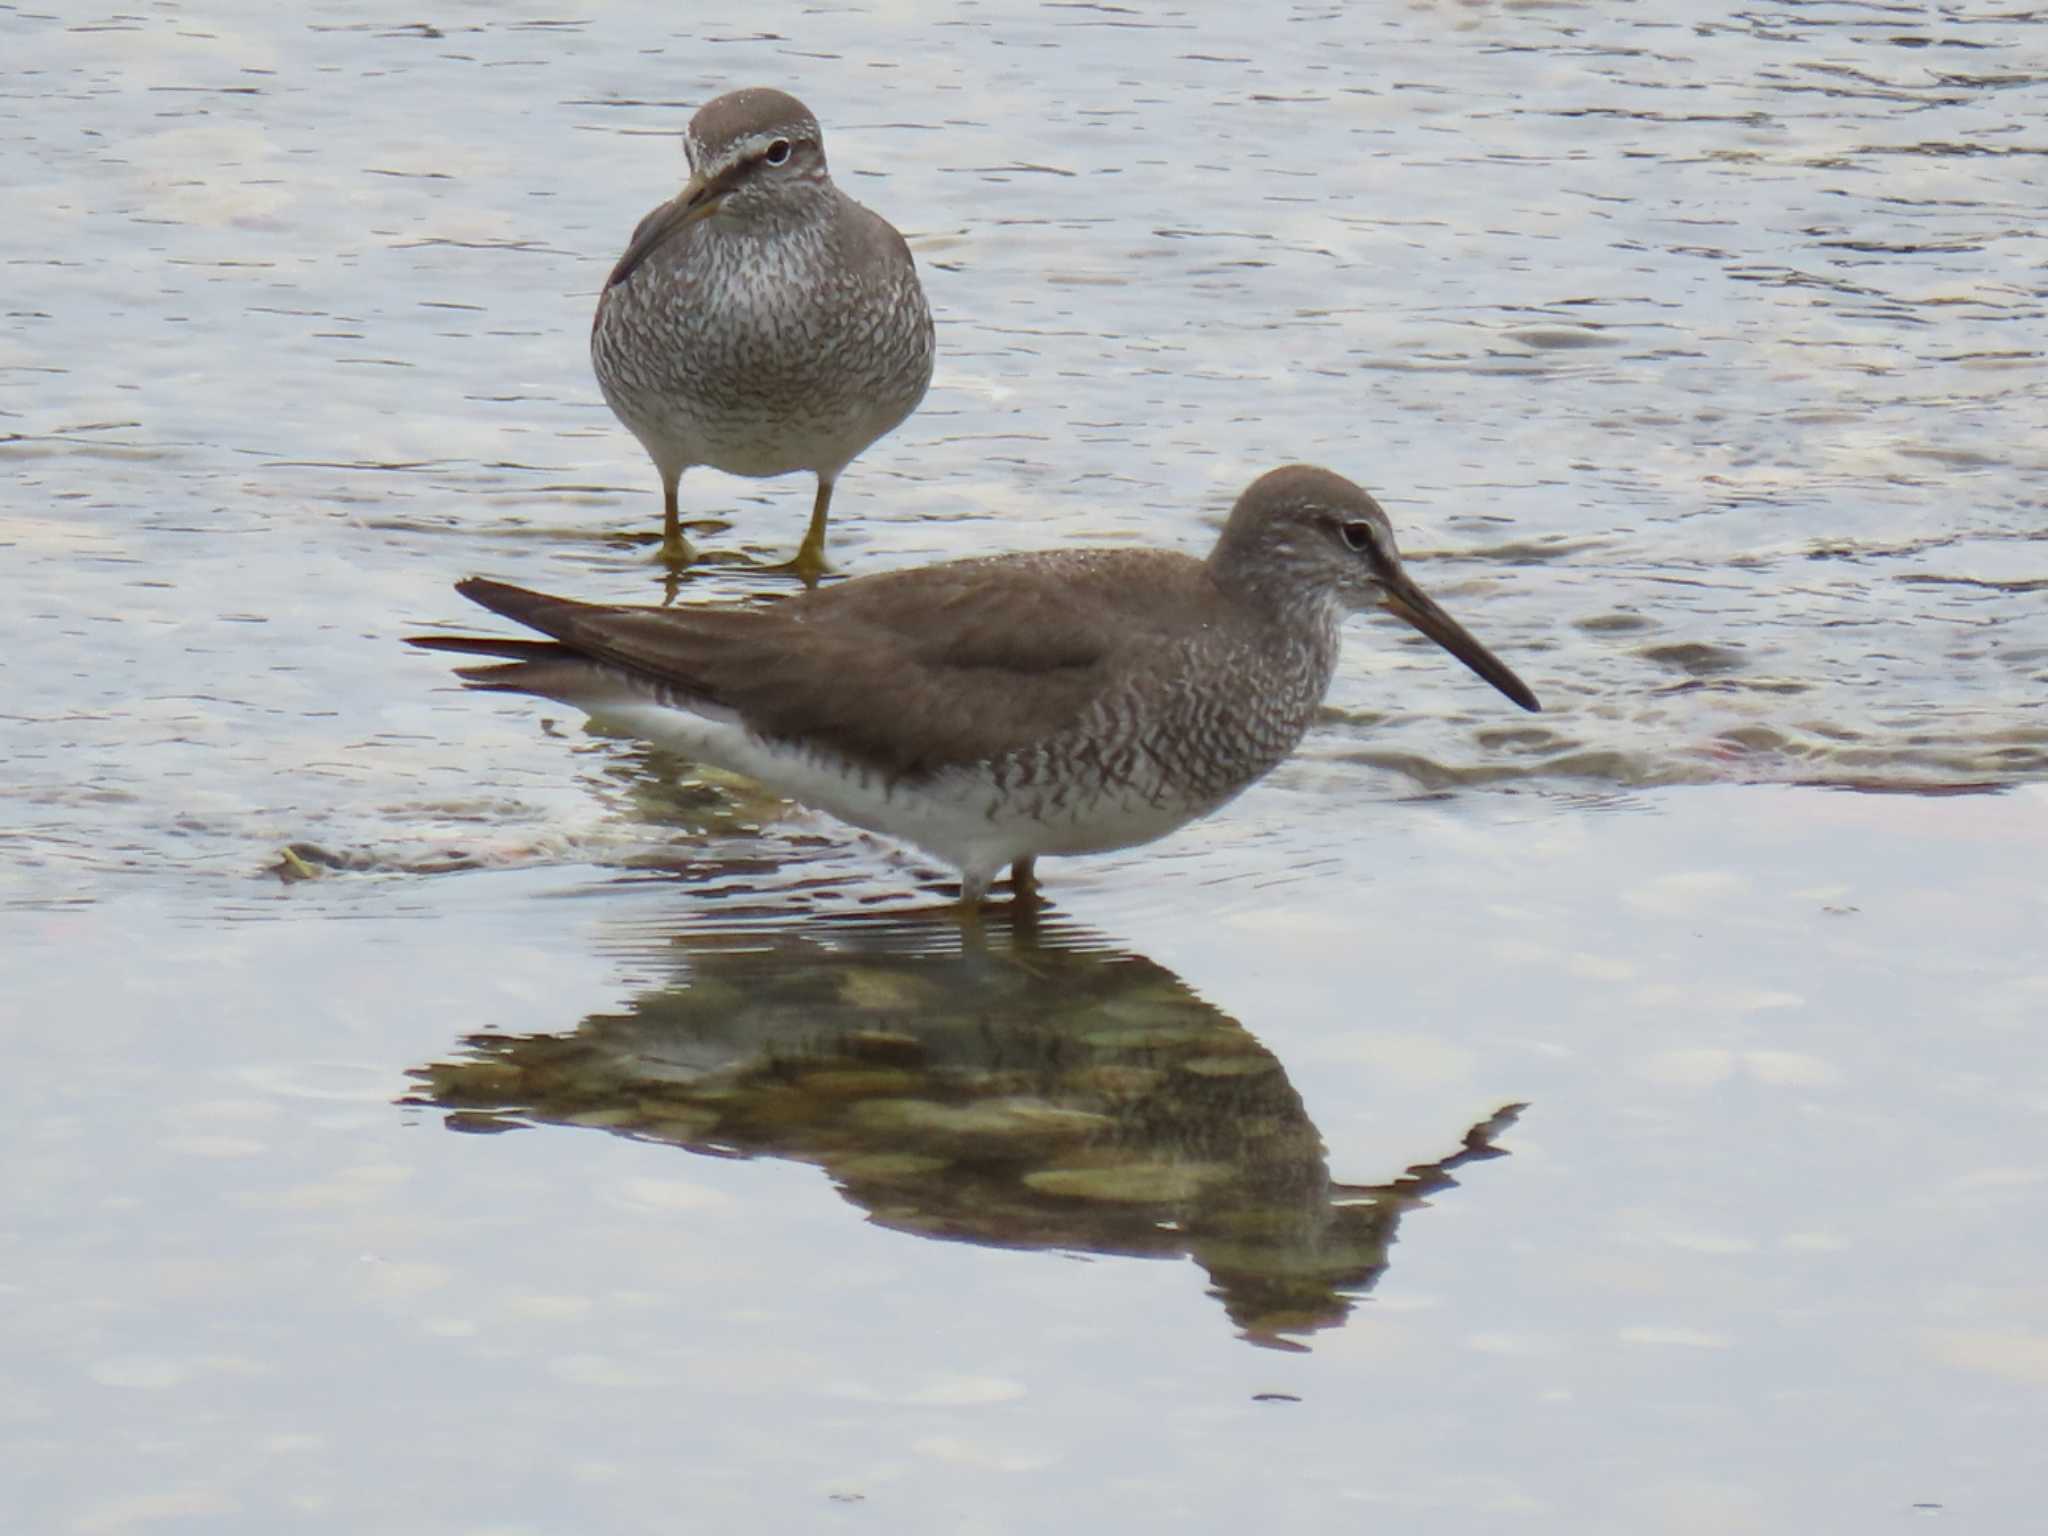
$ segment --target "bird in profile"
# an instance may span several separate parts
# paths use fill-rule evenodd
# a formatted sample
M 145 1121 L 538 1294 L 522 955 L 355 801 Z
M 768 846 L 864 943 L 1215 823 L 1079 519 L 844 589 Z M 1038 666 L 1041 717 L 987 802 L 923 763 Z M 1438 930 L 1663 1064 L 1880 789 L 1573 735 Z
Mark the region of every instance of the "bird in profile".
M 977 905 L 1007 864 L 1016 895 L 1032 894 L 1037 857 L 1106 851 L 1149 842 L 1219 808 L 1286 759 L 1303 736 L 1332 679 L 1345 614 L 1381 608 L 1412 625 L 1525 710 L 1541 708 L 1524 682 L 1418 588 L 1403 568 L 1386 514 L 1365 490 L 1329 470 L 1297 465 L 1268 472 L 1243 491 L 1208 559 L 1152 549 L 1074 550 L 967 559 L 857 578 L 764 606 L 608 607 L 475 578 L 457 584 L 462 595 L 549 638 L 544 640 L 425 636 L 413 644 L 498 659 L 461 673 L 472 686 L 534 694 L 581 708 L 596 721 L 731 771 L 855 825 L 908 841 L 960 870 L 963 903 Z
M 777 89 L 749 88 L 722 95 L 696 111 L 683 138 L 691 174 L 681 192 L 644 216 L 600 293 L 591 340 L 592 363 L 608 405 L 644 446 L 660 474 L 664 499 L 663 559 L 676 568 L 692 558 L 679 518 L 678 487 L 683 470 L 698 464 L 753 478 L 809 471 L 818 480 L 810 525 L 790 568 L 813 583 L 822 572 L 828 512 L 835 482 L 853 458 L 908 417 L 926 393 L 933 369 L 934 328 L 910 251 L 896 228 L 839 190 L 829 175 L 819 122 L 801 102 Z

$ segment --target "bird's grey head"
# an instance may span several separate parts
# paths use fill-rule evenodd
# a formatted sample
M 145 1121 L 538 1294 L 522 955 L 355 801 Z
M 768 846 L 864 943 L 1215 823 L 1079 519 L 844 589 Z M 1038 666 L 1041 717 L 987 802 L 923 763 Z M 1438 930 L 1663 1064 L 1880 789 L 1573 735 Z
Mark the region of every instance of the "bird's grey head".
M 1299 599 L 1320 600 L 1348 609 L 1371 609 L 1382 605 L 1388 579 L 1400 576 L 1401 564 L 1388 518 L 1372 495 L 1336 473 L 1309 465 L 1293 465 L 1268 472 L 1253 482 L 1238 498 L 1212 560 L 1212 569 L 1238 572 L 1265 587 L 1284 590 Z
M 1339 474 L 1313 466 L 1293 465 L 1267 472 L 1240 495 L 1208 564 L 1217 584 L 1281 611 L 1387 610 L 1427 635 L 1520 706 L 1533 711 L 1541 707 L 1523 682 L 1414 584 L 1403 568 L 1388 517 L 1371 494 Z
M 830 185 L 821 131 L 814 115 L 796 98 L 773 88 L 747 88 L 722 95 L 697 110 L 684 134 L 684 147 L 692 175 L 688 195 L 707 213 L 727 204 L 737 213 L 800 189 Z

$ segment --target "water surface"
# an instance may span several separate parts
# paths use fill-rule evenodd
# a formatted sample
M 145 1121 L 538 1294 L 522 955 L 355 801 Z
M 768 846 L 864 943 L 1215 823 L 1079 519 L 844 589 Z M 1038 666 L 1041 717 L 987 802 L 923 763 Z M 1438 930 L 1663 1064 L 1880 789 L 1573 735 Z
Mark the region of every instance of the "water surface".
M 423 22 L 224 3 L 98 14 L 0 9 L 7 303 L 0 315 L 0 979 L 14 1060 L 0 1096 L 0 1229 L 15 1237 L 0 1334 L 0 1487 L 29 1530 L 513 1532 L 700 1522 L 799 1530 L 875 1515 L 905 1530 L 1216 1529 L 1229 1522 L 1557 1531 L 2032 1528 L 2048 1363 L 2043 1204 L 2048 535 L 2043 535 L 2043 22 L 2029 12 L 1796 3 L 1709 19 L 1676 5 L 1243 6 L 1226 16 L 1115 6 L 607 8 L 577 19 L 458 4 Z M 1383 497 L 1421 580 L 1543 696 L 1532 719 L 1393 625 L 1354 623 L 1329 712 L 1298 758 L 1221 816 L 1149 851 L 1046 865 L 1052 912 L 970 934 L 934 915 L 946 879 L 917 857 L 527 702 L 465 695 L 399 635 L 473 620 L 448 584 L 473 571 L 611 600 L 655 599 L 656 479 L 588 376 L 589 309 L 633 221 L 681 179 L 677 127 L 710 94 L 754 81 L 795 89 L 824 120 L 836 175 L 911 236 L 940 323 L 940 371 L 924 408 L 841 482 L 833 550 L 855 572 L 986 550 L 1130 541 L 1201 551 L 1243 483 L 1277 462 L 1326 462 Z M 684 490 L 726 548 L 781 559 L 800 536 L 810 488 L 701 473 Z M 757 590 L 723 566 L 687 583 L 690 601 Z

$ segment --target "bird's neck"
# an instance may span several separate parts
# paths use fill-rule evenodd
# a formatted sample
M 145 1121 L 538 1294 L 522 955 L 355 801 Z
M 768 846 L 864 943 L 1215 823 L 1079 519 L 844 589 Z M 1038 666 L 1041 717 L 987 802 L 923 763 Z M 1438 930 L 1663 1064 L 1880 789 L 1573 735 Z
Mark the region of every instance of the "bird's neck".
M 1233 560 L 1211 557 L 1207 573 L 1234 613 L 1236 622 L 1223 628 L 1236 632 L 1233 643 L 1255 656 L 1265 679 L 1261 692 L 1268 709 L 1287 718 L 1296 737 L 1307 724 L 1332 679 L 1340 648 L 1340 629 L 1347 610 L 1334 593 L 1273 559 Z
M 1333 655 L 1345 608 L 1335 591 L 1299 568 L 1287 546 L 1240 547 L 1227 531 L 1206 563 L 1209 579 L 1226 598 L 1256 621 L 1304 642 L 1325 637 Z
M 827 224 L 841 195 L 829 180 L 820 178 L 783 184 L 772 196 L 736 197 L 729 200 L 718 216 L 727 232 L 751 238 L 785 239 L 808 230 L 820 230 Z

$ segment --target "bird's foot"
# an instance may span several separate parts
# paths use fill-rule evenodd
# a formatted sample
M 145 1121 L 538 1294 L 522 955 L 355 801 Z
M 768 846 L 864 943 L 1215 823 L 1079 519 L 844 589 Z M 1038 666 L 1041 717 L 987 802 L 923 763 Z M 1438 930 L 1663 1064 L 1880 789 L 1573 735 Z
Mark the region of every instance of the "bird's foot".
M 807 559 L 805 551 L 799 551 L 798 555 L 787 561 L 755 567 L 761 574 L 793 576 L 809 588 L 816 588 L 823 578 L 833 573 L 820 554 Z

